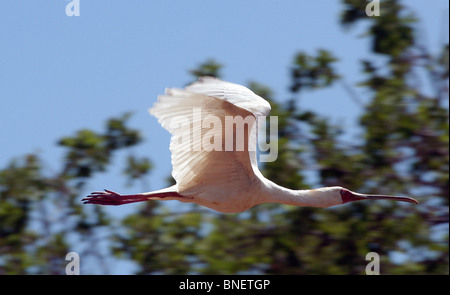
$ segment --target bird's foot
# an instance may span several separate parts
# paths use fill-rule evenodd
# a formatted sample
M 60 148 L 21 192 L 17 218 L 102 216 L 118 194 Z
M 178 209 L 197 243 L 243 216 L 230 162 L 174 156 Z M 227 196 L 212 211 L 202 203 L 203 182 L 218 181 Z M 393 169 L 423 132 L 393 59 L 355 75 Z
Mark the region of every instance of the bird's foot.
M 85 204 L 90 204 L 111 205 L 121 205 L 136 202 L 145 201 L 149 199 L 141 195 L 121 195 L 115 192 L 105 189 L 104 193 L 100 191 L 93 192 L 89 195 L 81 200 Z

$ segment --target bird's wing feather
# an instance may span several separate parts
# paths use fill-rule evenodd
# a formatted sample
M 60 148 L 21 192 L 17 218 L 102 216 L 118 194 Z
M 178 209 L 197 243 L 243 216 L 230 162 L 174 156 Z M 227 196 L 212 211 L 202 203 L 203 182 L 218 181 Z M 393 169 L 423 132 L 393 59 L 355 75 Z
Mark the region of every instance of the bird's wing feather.
M 255 115 L 237 104 L 244 105 L 243 98 L 236 99 L 229 95 L 221 95 L 215 90 L 216 82 L 209 88 L 200 89 L 193 84 L 185 89 L 167 89 L 166 94 L 159 97 L 157 102 L 149 111 L 158 118 L 159 123 L 172 134 L 170 149 L 172 153 L 172 175 L 177 182 L 179 193 L 188 195 L 217 194 L 221 189 L 229 191 L 233 189 L 242 190 L 251 185 L 255 178 L 255 169 L 260 176 L 257 169 L 256 156 L 256 134 Z M 247 118 L 251 118 L 244 133 L 245 148 L 237 152 L 236 141 L 236 131 L 233 131 L 233 139 L 234 145 L 232 151 L 225 151 L 225 116 Z M 216 137 L 221 139 L 221 150 L 206 151 L 201 140 L 209 140 Z M 202 129 L 202 122 L 196 122 L 200 113 L 202 121 L 209 116 L 213 116 L 221 121 L 221 126 L 212 128 L 208 123 Z
M 201 77 L 198 81 L 185 88 L 188 91 L 218 98 L 229 102 L 254 114 L 256 117 L 261 116 L 267 116 L 271 109 L 270 104 L 264 99 L 256 94 L 248 88 L 244 86 L 229 82 L 226 82 L 214 77 Z

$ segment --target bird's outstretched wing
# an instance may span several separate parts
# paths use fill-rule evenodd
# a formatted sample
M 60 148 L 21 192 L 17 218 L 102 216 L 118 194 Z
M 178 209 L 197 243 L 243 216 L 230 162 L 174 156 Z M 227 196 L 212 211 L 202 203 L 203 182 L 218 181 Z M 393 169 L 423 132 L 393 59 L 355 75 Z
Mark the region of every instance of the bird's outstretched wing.
M 259 174 L 256 161 L 256 126 L 255 122 L 258 115 L 266 115 L 270 110 L 270 105 L 263 99 L 248 89 L 242 86 L 207 77 L 183 89 L 167 89 L 166 94 L 159 97 L 157 103 L 149 110 L 158 120 L 162 126 L 172 134 L 170 149 L 172 153 L 172 175 L 177 182 L 179 194 L 188 195 L 203 196 L 214 194 L 220 195 L 221 190 L 231 193 L 247 189 L 255 180 L 255 173 Z M 230 139 L 230 127 L 226 120 L 236 119 L 246 123 L 240 126 L 231 125 L 232 146 L 226 144 Z M 239 146 L 239 133 L 243 134 L 244 147 Z M 212 143 L 214 147 L 211 151 Z

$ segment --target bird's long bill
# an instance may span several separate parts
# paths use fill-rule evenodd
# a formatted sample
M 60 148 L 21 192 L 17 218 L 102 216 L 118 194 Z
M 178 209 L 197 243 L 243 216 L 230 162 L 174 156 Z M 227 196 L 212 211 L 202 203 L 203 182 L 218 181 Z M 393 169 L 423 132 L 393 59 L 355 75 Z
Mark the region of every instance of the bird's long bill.
M 379 195 L 363 194 L 351 192 L 351 194 L 347 195 L 345 199 L 343 197 L 343 202 L 345 203 L 353 201 L 364 200 L 372 200 L 383 199 L 397 201 L 407 202 L 416 204 L 420 204 L 419 203 L 418 201 L 414 199 L 409 197 L 395 196 L 383 195 Z
M 419 202 L 413 198 L 407 197 L 396 196 L 382 195 L 365 195 L 366 199 L 385 199 L 390 200 L 407 202 L 417 204 L 419 204 Z

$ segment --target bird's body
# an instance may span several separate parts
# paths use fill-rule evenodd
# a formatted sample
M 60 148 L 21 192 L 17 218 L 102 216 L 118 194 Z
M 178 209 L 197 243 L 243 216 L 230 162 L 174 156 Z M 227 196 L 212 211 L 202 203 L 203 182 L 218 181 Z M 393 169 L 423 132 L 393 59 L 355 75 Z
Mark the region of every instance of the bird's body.
M 211 77 L 205 77 L 183 89 L 167 89 L 165 95 L 160 96 L 157 103 L 148 111 L 157 118 L 160 124 L 172 134 L 170 148 L 172 155 L 172 175 L 176 181 L 175 185 L 161 190 L 133 195 L 120 195 L 111 191 L 95 192 L 83 199 L 86 203 L 109 205 L 116 205 L 149 200 L 175 200 L 194 203 L 225 213 L 235 213 L 247 210 L 258 204 L 271 202 L 302 206 L 327 207 L 361 199 L 389 199 L 417 203 L 414 199 L 403 197 L 380 196 L 357 194 L 341 187 L 329 187 L 312 190 L 293 190 L 282 187 L 265 178 L 260 172 L 257 165 L 256 150 L 258 125 L 264 123 L 263 119 L 270 111 L 270 104 L 244 86 L 222 81 Z

